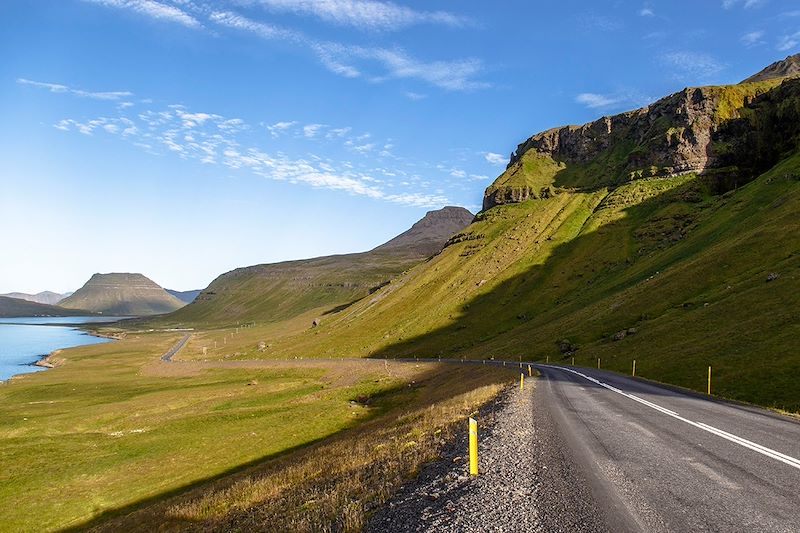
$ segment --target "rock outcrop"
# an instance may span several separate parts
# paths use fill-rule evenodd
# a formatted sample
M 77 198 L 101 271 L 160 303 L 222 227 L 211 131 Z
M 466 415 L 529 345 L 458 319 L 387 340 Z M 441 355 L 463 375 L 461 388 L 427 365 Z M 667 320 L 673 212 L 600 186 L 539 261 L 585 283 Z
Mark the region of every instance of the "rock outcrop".
M 732 130 L 722 125 L 743 118 L 742 110 L 756 103 L 761 96 L 775 89 L 790 76 L 800 72 L 800 54 L 775 64 L 739 85 L 687 88 L 640 109 L 602 118 L 581 126 L 565 126 L 538 133 L 519 145 L 512 155 L 506 171 L 485 191 L 483 210 L 502 204 L 546 197 L 562 188 L 578 189 L 617 185 L 639 177 L 666 176 L 692 172 L 700 173 L 730 165 L 729 137 Z

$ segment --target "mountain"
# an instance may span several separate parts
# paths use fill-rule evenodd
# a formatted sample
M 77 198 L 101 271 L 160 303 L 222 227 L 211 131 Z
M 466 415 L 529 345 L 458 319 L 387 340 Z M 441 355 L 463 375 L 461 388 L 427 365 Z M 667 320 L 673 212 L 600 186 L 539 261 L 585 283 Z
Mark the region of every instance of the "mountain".
M 720 395 L 789 410 L 800 409 L 795 376 L 800 369 L 800 190 L 800 78 L 776 78 L 727 86 L 688 88 L 646 107 L 579 126 L 564 126 L 533 135 L 516 149 L 506 170 L 485 192 L 484 208 L 475 221 L 450 239 L 439 255 L 398 275 L 371 296 L 329 315 L 321 326 L 271 337 L 271 356 L 383 356 L 516 357 L 590 365 L 628 372 L 635 357 L 638 372 L 646 377 L 704 391 L 708 365 L 714 366 L 715 391 Z
M 762 81 L 779 78 L 791 77 L 800 75 L 800 54 L 796 54 L 776 62 L 770 65 L 758 73 L 746 79 L 741 83 L 749 83 Z
M 70 296 L 60 302 L 59 306 L 71 309 L 85 309 L 95 312 L 113 316 L 142 316 L 168 313 L 184 306 L 183 302 L 143 275 L 135 273 L 117 273 L 99 274 L 93 275 L 86 284 Z
M 67 309 L 56 306 L 38 303 L 27 300 L 4 296 L 0 296 L 0 317 L 20 317 L 43 316 L 70 316 L 87 315 L 93 313 L 78 309 Z
M 329 256 L 311 259 L 258 265 L 237 269 L 217 277 L 190 305 L 162 319 L 171 323 L 232 324 L 241 321 L 278 321 L 288 319 L 315 309 L 324 314 L 344 307 L 376 291 L 400 273 L 438 252 L 451 235 L 467 226 L 475 216 L 465 209 L 458 207 L 446 207 L 439 210 L 429 212 L 409 230 L 369 252 Z
M 168 293 L 174 296 L 183 302 L 188 304 L 194 301 L 201 291 L 200 289 L 194 290 L 184 291 L 180 291 L 169 289 L 165 289 Z
M 61 294 L 49 291 L 45 291 L 35 294 L 19 293 L 19 292 L 0 294 L 2 296 L 30 301 L 32 302 L 50 305 L 55 305 L 63 299 L 72 294 L 71 292 Z

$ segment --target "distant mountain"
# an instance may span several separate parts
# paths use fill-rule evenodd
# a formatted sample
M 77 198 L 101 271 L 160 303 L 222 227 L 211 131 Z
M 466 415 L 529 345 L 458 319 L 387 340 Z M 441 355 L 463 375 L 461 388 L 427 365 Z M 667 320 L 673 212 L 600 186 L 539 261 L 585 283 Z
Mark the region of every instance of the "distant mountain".
M 89 312 L 78 309 L 66 309 L 61 307 L 33 302 L 26 300 L 4 296 L 0 296 L 0 317 L 19 317 L 42 316 L 74 316 L 92 314 Z
M 201 289 L 185 291 L 180 291 L 169 289 L 165 289 L 168 293 L 174 296 L 187 304 L 193 302 L 200 293 Z
M 32 302 L 50 305 L 55 305 L 63 299 L 72 294 L 72 292 L 61 294 L 49 291 L 45 291 L 34 294 L 32 294 L 17 292 L 2 294 L 0 296 L 25 300 Z
M 117 273 L 99 274 L 93 275 L 87 283 L 73 294 L 60 302 L 61 307 L 72 309 L 85 309 L 107 315 L 130 316 L 144 316 L 168 313 L 182 307 L 186 304 L 143 275 L 136 273 Z
M 746 79 L 741 83 L 750 83 L 788 77 L 792 77 L 800 75 L 800 54 L 795 54 L 772 64 L 756 74 Z
M 410 229 L 384 244 L 368 252 L 252 266 L 234 270 L 220 276 L 204 289 L 193 303 L 163 319 L 171 324 L 180 323 L 228 324 L 246 320 L 277 321 L 288 319 L 317 308 L 328 313 L 345 307 L 379 289 L 399 274 L 440 251 L 448 238 L 468 226 L 474 217 L 468 210 L 458 207 L 446 207 L 428 213 Z
M 474 217 L 472 213 L 464 208 L 448 206 L 438 210 L 429 212 L 409 229 L 386 243 L 377 247 L 373 251 L 404 250 L 411 250 L 423 256 L 430 256 L 438 253 L 449 237 L 463 229 L 471 223 Z

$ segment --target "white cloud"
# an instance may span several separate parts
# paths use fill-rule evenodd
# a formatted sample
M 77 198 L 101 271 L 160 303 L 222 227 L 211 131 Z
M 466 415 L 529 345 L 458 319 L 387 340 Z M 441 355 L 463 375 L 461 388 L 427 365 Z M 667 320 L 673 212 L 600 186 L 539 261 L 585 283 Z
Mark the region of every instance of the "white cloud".
M 452 169 L 449 174 L 453 177 L 459 178 L 463 178 L 467 177 L 467 173 L 463 170 L 459 169 Z
M 799 31 L 792 34 L 788 34 L 781 37 L 778 42 L 777 46 L 777 50 L 782 51 L 788 51 L 796 48 L 800 43 L 800 31 Z
M 495 165 L 506 165 L 508 161 L 508 158 L 500 154 L 491 152 L 487 152 L 483 154 L 485 159 L 488 163 Z
M 265 39 L 274 40 L 285 40 L 303 42 L 307 41 L 301 33 L 265 23 L 255 21 L 231 12 L 212 12 L 208 19 L 218 24 L 235 29 L 252 32 Z
M 277 138 L 281 134 L 298 123 L 295 121 L 281 121 L 267 126 L 267 129 L 273 137 Z
M 655 13 L 652 7 L 652 6 L 646 4 L 645 6 L 640 9 L 639 14 L 640 16 L 645 17 L 654 17 Z
M 286 12 L 302 15 L 310 15 L 329 23 L 354 27 L 359 29 L 378 30 L 396 30 L 413 25 L 427 23 L 458 27 L 468 23 L 468 18 L 442 11 L 428 12 L 415 10 L 389 2 L 370 0 L 258 0 L 259 4 L 275 12 Z
M 409 91 L 408 91 L 403 94 L 409 99 L 415 101 L 419 101 L 427 98 L 427 95 L 415 92 Z
M 754 31 L 743 34 L 740 39 L 742 43 L 746 46 L 750 47 L 758 45 L 764 43 L 763 38 L 766 32 L 762 31 Z
M 491 84 L 475 79 L 485 71 L 482 62 L 475 58 L 445 61 L 423 61 L 410 56 L 401 48 L 390 49 L 347 45 L 331 42 L 320 42 L 310 38 L 301 33 L 258 22 L 231 12 L 216 12 L 211 14 L 210 20 L 227 27 L 253 33 L 265 39 L 289 40 L 312 51 L 327 69 L 338 75 L 350 78 L 364 78 L 374 82 L 379 82 L 388 79 L 417 79 L 446 90 L 467 91 L 488 88 Z M 376 65 L 379 71 L 374 72 Z
M 386 79 L 418 79 L 443 89 L 455 91 L 468 91 L 489 88 L 490 84 L 475 79 L 484 71 L 482 62 L 477 59 L 466 59 L 447 61 L 435 61 L 427 62 L 411 57 L 402 49 L 371 48 L 343 45 L 336 43 L 317 43 L 314 48 L 324 65 L 335 73 L 349 77 L 359 77 L 368 64 L 376 64 L 384 71 L 371 77 L 372 81 L 380 82 Z M 365 63 L 364 67 L 356 67 L 355 62 Z
M 766 3 L 767 0 L 723 0 L 722 4 L 724 9 L 730 9 L 740 5 L 747 9 L 759 7 Z
M 303 135 L 307 138 L 315 138 L 319 132 L 326 125 L 320 124 L 311 124 L 303 126 Z
M 202 26 L 198 20 L 188 13 L 174 6 L 152 0 L 83 0 L 96 4 L 108 7 L 127 9 L 158 20 L 164 20 L 174 22 L 190 28 L 198 28 Z
M 620 103 L 619 99 L 611 96 L 593 93 L 582 93 L 576 96 L 575 101 L 591 109 L 609 107 Z
M 664 63 L 674 69 L 676 77 L 680 79 L 688 79 L 691 81 L 700 80 L 714 76 L 725 69 L 725 65 L 716 60 L 714 57 L 708 54 L 689 51 L 674 51 L 663 54 L 660 59 Z
M 31 86 L 38 88 L 45 89 L 53 93 L 62 93 L 71 94 L 76 96 L 101 100 L 116 100 L 128 97 L 133 96 L 133 93 L 127 91 L 93 92 L 76 89 L 64 85 L 51 83 L 41 82 L 20 78 L 16 80 L 19 84 Z

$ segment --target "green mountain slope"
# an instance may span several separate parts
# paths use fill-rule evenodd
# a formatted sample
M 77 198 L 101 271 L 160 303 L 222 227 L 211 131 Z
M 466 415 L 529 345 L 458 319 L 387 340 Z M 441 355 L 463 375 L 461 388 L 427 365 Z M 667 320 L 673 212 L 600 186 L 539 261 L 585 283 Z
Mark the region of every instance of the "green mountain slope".
M 330 317 L 320 328 L 272 340 L 272 351 L 277 357 L 317 353 L 321 355 L 511 357 L 597 364 L 627 372 L 634 357 L 641 375 L 704 391 L 707 365 L 715 366 L 715 392 L 726 396 L 794 410 L 800 409 L 795 377 L 800 369 L 800 305 L 800 153 L 800 79 L 769 79 L 760 83 L 685 90 L 640 110 L 576 128 L 550 130 L 521 145 L 507 171 L 486 191 L 486 209 L 435 258 L 405 273 L 373 295 Z
M 449 237 L 469 224 L 475 216 L 465 209 L 457 207 L 446 207 L 439 210 L 430 212 L 407 231 L 386 243 L 368 252 L 252 266 L 234 270 L 218 277 L 192 303 L 175 313 L 160 319 L 160 324 L 229 325 L 247 321 L 272 322 L 289 319 L 318 307 L 322 314 L 340 309 L 376 291 L 397 275 L 438 252 Z
M 77 309 L 67 309 L 56 306 L 34 302 L 22 299 L 0 296 L 0 317 L 20 317 L 43 316 L 75 316 L 92 314 L 90 312 Z
M 133 273 L 111 273 L 107 274 L 94 274 L 86 284 L 77 291 L 59 303 L 60 307 L 72 309 L 85 309 L 106 315 L 131 316 L 144 316 L 168 313 L 182 307 L 186 304 L 167 292 L 151 280 L 141 274 Z

